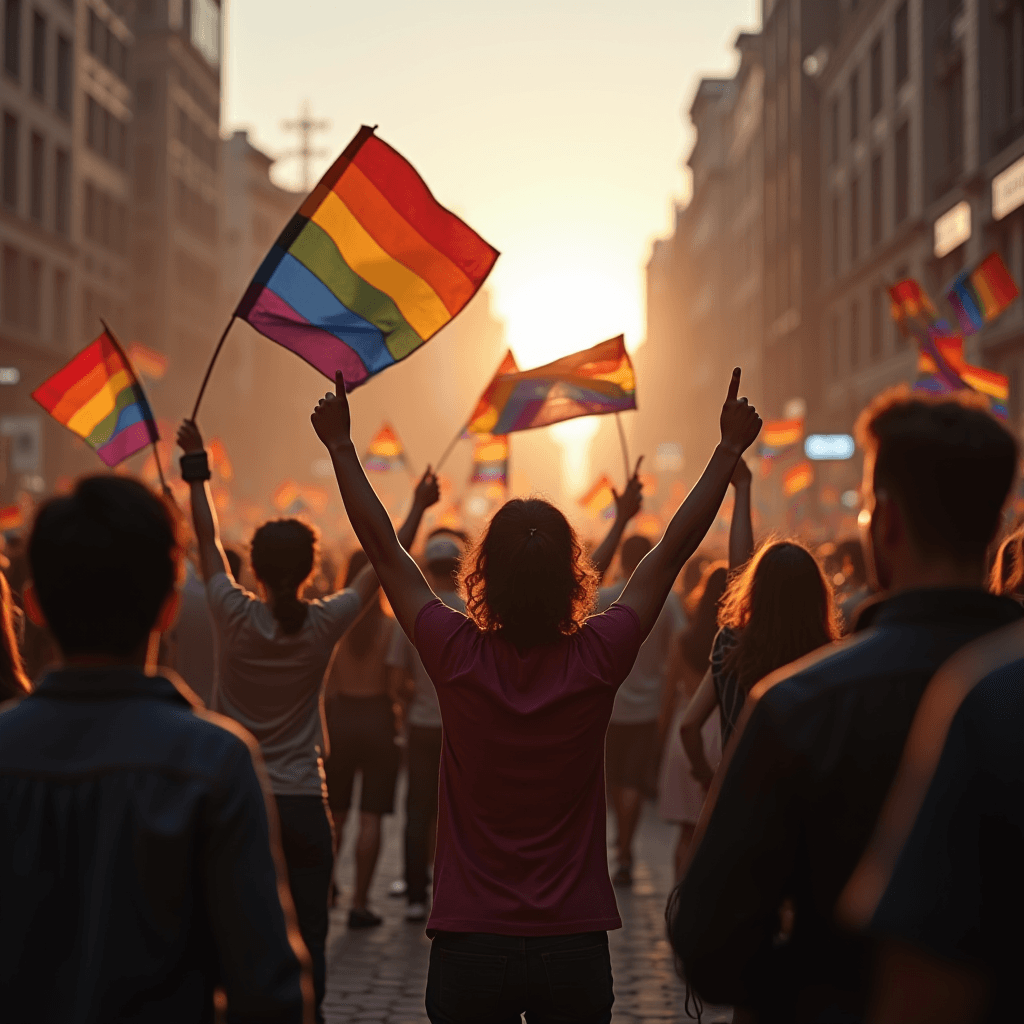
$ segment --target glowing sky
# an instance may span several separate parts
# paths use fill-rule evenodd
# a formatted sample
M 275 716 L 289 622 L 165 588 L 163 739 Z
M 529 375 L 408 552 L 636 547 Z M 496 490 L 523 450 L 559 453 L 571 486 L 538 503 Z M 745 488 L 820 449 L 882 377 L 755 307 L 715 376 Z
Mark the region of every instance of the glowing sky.
M 758 23 L 758 0 L 579 0 L 523 0 L 499 5 L 491 0 L 381 0 L 358 4 L 308 0 L 286 5 L 272 0 L 237 0 L 229 5 L 225 34 L 224 128 L 248 127 L 252 142 L 276 156 L 297 144 L 280 127 L 308 99 L 314 115 L 330 119 L 332 128 L 316 139 L 324 153 L 313 169 L 317 177 L 362 123 L 379 124 L 378 134 L 414 163 L 441 202 L 457 212 L 503 253 L 489 282 L 521 366 L 535 365 L 624 331 L 631 349 L 643 339 L 643 268 L 651 239 L 669 228 L 671 204 L 687 187 L 681 165 L 693 141 L 683 115 L 700 75 L 732 73 L 735 32 Z M 298 183 L 298 162 L 289 160 L 279 168 L 282 184 Z

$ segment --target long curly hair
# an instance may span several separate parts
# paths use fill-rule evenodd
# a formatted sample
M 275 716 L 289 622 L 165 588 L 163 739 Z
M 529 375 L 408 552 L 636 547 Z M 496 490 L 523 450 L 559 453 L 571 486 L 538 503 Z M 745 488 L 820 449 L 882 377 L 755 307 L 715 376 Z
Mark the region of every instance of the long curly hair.
M 501 634 L 522 650 L 556 641 L 560 637 L 576 632 L 593 606 L 598 578 L 570 523 L 556 507 L 542 499 L 512 499 L 497 511 L 471 554 L 464 561 L 461 580 L 466 598 L 468 614 L 482 631 Z
M 746 565 L 730 582 L 720 605 L 719 625 L 730 627 L 739 634 L 739 641 L 726 660 L 726 671 L 735 671 L 741 687 L 746 691 L 771 672 L 838 638 L 842 633 L 832 587 L 812 554 L 802 545 L 793 541 L 771 540 L 764 543 Z
M 285 518 L 268 521 L 258 528 L 252 538 L 250 556 L 253 572 L 267 590 L 272 613 L 285 634 L 290 635 L 298 632 L 304 623 L 308 612 L 308 604 L 299 597 L 299 590 L 313 572 L 319 551 L 319 533 L 315 528 L 297 519 Z

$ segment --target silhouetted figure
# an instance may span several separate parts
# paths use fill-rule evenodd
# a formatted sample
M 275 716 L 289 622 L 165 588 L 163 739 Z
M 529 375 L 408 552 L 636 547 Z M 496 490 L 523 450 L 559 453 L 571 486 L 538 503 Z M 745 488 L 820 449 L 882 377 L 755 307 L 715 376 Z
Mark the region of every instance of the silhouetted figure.
M 670 936 L 690 984 L 707 1000 L 755 1010 L 760 1021 L 857 1021 L 864 1014 L 867 979 L 865 942 L 838 930 L 834 919 L 835 901 L 866 846 L 894 772 L 921 694 L 939 665 L 964 644 L 1022 617 L 1020 605 L 985 591 L 986 550 L 996 532 L 1017 462 L 1017 442 L 985 409 L 967 399 L 932 401 L 902 389 L 881 396 L 863 415 L 857 429 L 865 452 L 866 562 L 885 598 L 859 617 L 861 634 L 778 672 L 753 687 L 724 763 L 713 782 L 685 876 L 668 906 Z M 791 904 L 795 916 L 780 940 L 780 907 Z
M 521 1013 L 576 1022 L 610 1022 L 613 996 L 606 930 L 621 926 L 608 873 L 605 842 L 604 739 L 617 687 L 625 680 L 683 565 L 711 527 L 737 461 L 761 428 L 755 410 L 737 396 L 739 373 L 735 371 L 721 418 L 722 442 L 661 541 L 639 565 L 617 601 L 604 613 L 589 618 L 597 575 L 563 514 L 543 500 L 510 500 L 495 514 L 466 568 L 464 580 L 469 618 L 440 602 L 398 540 L 387 514 L 368 482 L 350 436 L 350 416 L 342 377 L 313 413 L 313 426 L 329 450 L 350 520 L 404 631 L 413 640 L 436 689 L 444 723 L 433 903 L 427 929 L 434 936 L 426 997 L 428 1017 L 435 1022 L 515 1021 Z
M 212 1021 L 214 987 L 225 988 L 230 1022 L 312 1021 L 312 992 L 308 964 L 283 878 L 275 812 L 261 783 L 263 771 L 254 739 L 234 722 L 192 707 L 174 679 L 157 673 L 154 661 L 160 634 L 173 620 L 182 551 L 174 510 L 138 482 L 109 475 L 82 479 L 71 495 L 54 499 L 39 510 L 28 546 L 32 582 L 25 596 L 31 614 L 47 623 L 63 654 L 63 667 L 47 674 L 34 692 L 0 715 L 0 1016 L 9 1021 L 181 1023 Z

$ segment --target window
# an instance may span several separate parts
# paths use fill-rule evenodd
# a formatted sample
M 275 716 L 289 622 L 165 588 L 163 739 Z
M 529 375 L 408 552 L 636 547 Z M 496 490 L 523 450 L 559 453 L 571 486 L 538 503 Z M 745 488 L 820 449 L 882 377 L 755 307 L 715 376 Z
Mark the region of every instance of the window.
M 837 314 L 833 314 L 830 320 L 829 335 L 829 349 L 831 374 L 833 379 L 837 379 L 840 375 L 840 322 Z
M 839 104 L 838 100 L 833 100 L 830 106 L 829 120 L 830 142 L 830 164 L 834 165 L 839 161 Z
M 103 59 L 102 54 L 104 43 L 104 29 L 103 22 L 93 8 L 88 8 L 88 47 L 91 54 L 101 60 Z
M 5 70 L 16 79 L 20 80 L 21 22 L 21 0 L 5 0 Z
M 873 362 L 879 360 L 883 353 L 883 295 L 881 287 L 877 286 L 872 289 L 870 319 L 870 356 Z
M 871 167 L 871 245 L 877 245 L 882 238 L 883 217 L 882 212 L 882 157 L 879 153 L 872 158 Z
M 46 71 L 45 67 L 46 49 L 46 18 L 36 10 L 33 14 L 32 49 L 32 93 L 40 98 L 45 98 L 45 91 Z
M 851 183 L 850 188 L 850 257 L 851 263 L 855 263 L 859 257 L 859 223 L 860 211 L 859 180 L 855 178 Z
M 45 143 L 43 138 L 39 133 L 33 132 L 31 136 L 30 153 L 30 217 L 37 222 L 41 222 L 43 218 L 45 175 Z
M 128 159 L 128 126 L 89 95 L 87 102 L 86 141 L 89 147 L 119 167 L 126 168 Z
M 39 332 L 42 301 L 42 262 L 37 259 L 29 259 L 27 263 L 27 270 L 24 293 L 24 307 L 22 311 L 23 326 L 34 334 Z
M 57 232 L 65 236 L 69 233 L 70 223 L 70 181 L 71 177 L 70 154 L 65 150 L 59 148 L 56 152 L 55 165 L 55 228 Z
M 883 103 L 883 76 L 882 53 L 882 37 L 878 36 L 872 45 L 870 53 L 870 115 L 872 119 L 881 111 Z
M 859 71 L 855 70 L 852 74 L 850 80 L 850 95 L 849 99 L 850 119 L 850 137 L 851 141 L 855 141 L 858 137 L 859 133 Z
M 831 253 L 831 268 L 833 277 L 838 277 L 840 272 L 840 226 L 841 222 L 840 199 L 837 194 L 832 201 Z
M 54 271 L 53 294 L 53 322 L 52 327 L 53 341 L 59 345 L 66 344 L 68 340 L 69 326 L 69 303 L 70 293 L 69 276 L 67 272 L 59 269 Z
M 86 238 L 94 241 L 96 228 L 95 195 L 94 188 L 90 181 L 85 181 L 83 187 L 83 233 Z
M 896 130 L 895 139 L 895 222 L 898 226 L 909 216 L 909 199 L 910 185 L 909 162 L 909 124 L 905 122 Z
M 57 83 L 56 106 L 59 112 L 69 117 L 71 116 L 73 71 L 73 54 L 71 41 L 63 35 L 59 35 L 57 45 Z
M 858 300 L 854 300 L 851 305 L 850 314 L 850 344 L 849 351 L 851 368 L 856 369 L 859 363 L 860 319 L 860 305 Z
M 16 326 L 20 320 L 20 255 L 17 249 L 4 245 L 2 253 L 2 268 L 0 268 L 0 310 L 4 322 Z
M 9 208 L 16 209 L 18 202 L 18 173 L 19 155 L 18 151 L 19 133 L 19 126 L 17 117 L 10 113 L 5 111 L 3 129 L 3 180 L 2 184 L 3 204 Z
M 898 89 L 907 79 L 909 75 L 909 37 L 908 14 L 908 4 L 905 0 L 896 11 L 895 18 L 895 84 Z

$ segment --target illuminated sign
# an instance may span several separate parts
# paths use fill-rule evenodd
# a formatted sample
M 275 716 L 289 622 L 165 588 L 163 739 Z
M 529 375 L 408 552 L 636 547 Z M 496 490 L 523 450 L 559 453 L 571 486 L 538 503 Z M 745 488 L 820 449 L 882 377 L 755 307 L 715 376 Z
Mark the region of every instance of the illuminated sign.
M 971 208 L 969 202 L 961 201 L 937 219 L 934 225 L 934 245 L 933 250 L 936 258 L 942 258 L 968 240 L 971 236 Z
M 853 437 L 847 434 L 834 434 L 830 435 L 814 434 L 806 438 L 804 446 L 805 455 L 809 459 L 817 461 L 840 461 L 849 459 L 853 456 L 855 449 L 855 443 Z
M 1021 157 L 1002 172 L 994 177 L 992 183 L 992 215 L 995 220 L 999 220 L 1024 204 L 1024 157 Z
M 16 367 L 0 367 L 0 385 L 17 385 L 20 381 L 20 370 Z

